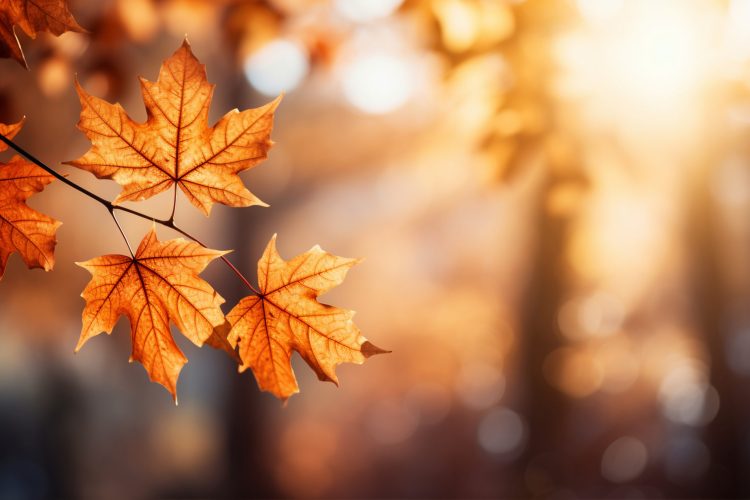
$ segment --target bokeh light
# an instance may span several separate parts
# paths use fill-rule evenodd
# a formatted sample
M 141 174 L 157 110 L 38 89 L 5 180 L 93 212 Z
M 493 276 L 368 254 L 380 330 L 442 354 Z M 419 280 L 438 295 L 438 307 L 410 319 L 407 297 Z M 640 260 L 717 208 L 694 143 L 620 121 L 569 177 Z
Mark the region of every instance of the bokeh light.
M 617 15 L 621 13 L 625 5 L 625 0 L 576 0 L 576 4 L 581 14 L 586 21 L 596 25 L 603 24 L 614 20 Z
M 648 461 L 648 452 L 642 441 L 632 437 L 627 436 L 617 439 L 608 446 L 603 455 L 601 461 L 601 473 L 607 479 L 615 483 L 621 483 L 633 480 L 641 474 L 646 466 Z
M 666 452 L 665 463 L 666 473 L 671 480 L 677 483 L 690 486 L 699 483 L 710 467 L 710 452 L 704 443 L 699 438 L 689 435 L 685 435 L 677 436 L 669 442 Z
M 398 9 L 404 0 L 334 0 L 334 4 L 337 11 L 348 19 L 362 23 L 368 22 L 389 16 Z
M 405 104 L 411 96 L 414 89 L 413 75 L 407 62 L 394 56 L 385 54 L 373 54 L 364 56 L 353 61 L 345 68 L 342 83 L 344 94 L 349 102 L 358 109 L 367 113 L 382 114 L 394 111 Z
M 480 422 L 477 434 L 478 441 L 482 448 L 490 453 L 497 454 L 508 454 L 519 450 L 524 441 L 526 432 L 524 423 L 520 416 L 515 412 L 507 408 L 496 408 L 485 415 Z
M 303 46 L 293 41 L 280 39 L 269 43 L 250 56 L 245 63 L 244 69 L 247 79 L 255 89 L 267 96 L 274 96 L 284 92 L 290 92 L 299 86 L 307 75 L 309 70 L 308 56 Z
M 178 196 L 177 222 L 212 247 L 236 250 L 226 256 L 253 281 L 264 244 L 277 232 L 282 255 L 291 257 L 317 244 L 334 254 L 366 258 L 320 301 L 357 311 L 355 322 L 369 340 L 393 353 L 338 367 L 339 386 L 321 382 L 298 355 L 292 356 L 301 391 L 283 405 L 258 389 L 252 375 L 215 351 L 182 344 L 190 360 L 180 377 L 178 409 L 127 357 L 130 350 L 126 321 L 76 356 L 70 355 L 80 328 L 81 292 L 87 276 L 71 263 L 123 250 L 106 211 L 89 210 L 77 194 L 56 181 L 29 203 L 62 220 L 54 273 L 31 272 L 11 256 L 0 293 L 0 498 L 750 498 L 749 398 L 745 397 L 750 368 L 750 0 L 141 0 L 68 3 L 89 33 L 22 39 L 31 72 L 0 59 L 0 122 L 28 117 L 18 143 L 83 186 L 112 200 L 120 189 L 60 163 L 85 152 L 89 144 L 75 127 L 81 109 L 72 82 L 75 75 L 90 94 L 121 104 L 144 122 L 139 76 L 154 80 L 160 63 L 187 35 L 215 87 L 208 119 L 213 123 L 228 110 L 255 107 L 286 92 L 276 115 L 269 159 L 241 178 L 271 209 L 217 207 L 207 221 Z M 202 274 L 226 300 L 224 312 L 248 291 L 218 261 Z M 171 198 L 165 195 L 136 206 L 162 218 L 169 213 Z M 124 230 L 135 240 L 150 224 L 123 215 Z

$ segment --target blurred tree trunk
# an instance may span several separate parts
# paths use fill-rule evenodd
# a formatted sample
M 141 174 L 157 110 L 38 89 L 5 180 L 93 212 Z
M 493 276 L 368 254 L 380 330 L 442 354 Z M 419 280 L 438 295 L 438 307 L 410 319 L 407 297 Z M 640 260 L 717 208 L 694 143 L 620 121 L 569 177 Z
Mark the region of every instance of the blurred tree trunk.
M 278 498 L 282 493 L 275 487 L 273 461 L 268 458 L 267 444 L 264 440 L 268 428 L 262 400 L 268 396 L 260 392 L 254 377 L 250 370 L 238 376 L 235 366 L 232 366 L 227 383 L 230 388 L 226 411 L 227 450 L 228 478 L 225 494 L 229 498 Z M 260 220 L 269 215 L 256 207 L 247 209 L 232 209 L 230 226 L 234 240 L 231 246 L 234 250 L 233 254 L 233 262 L 252 283 L 256 278 L 257 272 L 254 265 L 258 258 L 252 258 L 262 236 L 251 229 L 261 227 Z M 234 84 L 232 102 L 240 103 L 247 101 L 247 84 L 239 77 Z M 231 305 L 235 304 L 250 291 L 238 280 L 232 280 L 235 287 L 226 302 Z M 260 103 L 251 103 L 254 107 Z
M 565 395 L 549 384 L 542 369 L 547 356 L 563 344 L 557 321 L 557 315 L 566 291 L 564 253 L 570 225 L 569 217 L 553 214 L 546 208 L 550 195 L 558 184 L 568 179 L 577 168 L 559 169 L 546 155 L 545 146 L 550 137 L 558 132 L 558 109 L 552 89 L 557 72 L 552 53 L 555 37 L 564 26 L 563 20 L 570 16 L 571 6 L 560 7 L 554 0 L 523 4 L 519 7 L 516 31 L 518 35 L 510 49 L 512 67 L 521 73 L 517 86 L 524 100 L 534 105 L 544 117 L 546 123 L 542 130 L 522 145 L 526 162 L 534 155 L 544 158 L 539 167 L 544 169 L 544 177 L 537 193 L 533 216 L 536 239 L 530 264 L 531 274 L 523 303 L 519 336 L 519 378 L 522 385 L 520 410 L 527 422 L 528 435 L 524 454 L 516 461 L 515 482 L 509 496 L 521 498 L 549 496 L 562 488 L 569 488 L 568 465 L 572 457 L 567 445 L 568 420 L 570 401 Z
M 748 465 L 744 451 L 748 435 L 744 430 L 747 421 L 743 401 L 745 396 L 742 385 L 728 363 L 727 354 L 731 339 L 731 304 L 738 298 L 733 296 L 722 276 L 723 258 L 720 241 L 732 241 L 722 235 L 721 211 L 715 202 L 712 191 L 716 169 L 721 167 L 721 155 L 714 151 L 703 162 L 698 182 L 693 186 L 692 211 L 689 215 L 690 226 L 689 245 L 693 252 L 691 266 L 694 271 L 693 291 L 697 315 L 698 327 L 701 331 L 710 357 L 710 382 L 720 395 L 720 406 L 718 414 L 705 430 L 706 443 L 711 453 L 711 467 L 696 494 L 701 497 L 728 498 L 750 498 L 750 483 L 747 476 Z
M 558 181 L 549 170 L 541 188 L 536 213 L 538 239 L 532 260 L 532 274 L 526 296 L 521 329 L 520 377 L 526 386 L 523 392 L 524 402 L 521 409 L 528 422 L 528 440 L 524 455 L 518 462 L 521 470 L 515 475 L 521 483 L 516 491 L 512 492 L 514 497 L 545 496 L 566 485 L 566 462 L 571 460 L 565 447 L 566 419 L 569 407 L 568 399 L 546 381 L 543 371 L 543 364 L 548 355 L 562 344 L 556 318 L 564 291 L 563 253 L 569 224 L 567 220 L 552 216 L 546 208 L 547 197 Z
M 227 489 L 227 498 L 276 498 L 280 496 L 273 480 L 272 460 L 268 460 L 266 445 L 263 438 L 266 433 L 267 425 L 262 403 L 264 396 L 259 390 L 252 374 L 249 370 L 238 377 L 236 369 L 233 365 L 227 382 L 230 387 L 227 409 L 227 462 L 229 467 Z M 254 261 L 247 256 L 252 255 L 253 241 L 258 236 L 246 228 L 260 227 L 257 222 L 260 216 L 256 210 L 233 210 L 232 228 L 235 263 L 252 283 L 257 272 L 244 264 Z M 233 280 L 236 284 L 231 297 L 227 297 L 227 302 L 234 305 L 249 292 L 239 280 Z

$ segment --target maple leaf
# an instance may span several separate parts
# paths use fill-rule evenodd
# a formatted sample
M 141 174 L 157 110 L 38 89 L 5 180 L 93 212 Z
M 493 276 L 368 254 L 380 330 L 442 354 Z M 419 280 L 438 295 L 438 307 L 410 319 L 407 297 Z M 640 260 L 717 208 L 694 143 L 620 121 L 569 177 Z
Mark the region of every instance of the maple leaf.
M 220 343 L 214 331 L 226 323 L 220 306 L 225 300 L 206 282 L 197 276 L 209 263 L 228 252 L 209 249 L 181 238 L 160 242 L 153 227 L 143 239 L 134 257 L 119 255 L 104 255 L 79 264 L 93 275 L 81 296 L 87 301 L 83 313 L 83 325 L 76 352 L 92 337 L 104 332 L 110 333 L 121 315 L 127 316 L 131 325 L 132 359 L 143 364 L 151 380 L 164 386 L 176 398 L 176 384 L 179 374 L 187 359 L 175 343 L 170 330 L 170 320 L 193 343 L 200 346 L 207 342 Z
M 53 181 L 54 177 L 39 167 L 15 155 L 8 163 L 0 163 L 0 280 L 4 274 L 9 256 L 17 251 L 29 268 L 43 268 L 46 272 L 54 267 L 54 251 L 56 244 L 56 230 L 62 223 L 29 207 L 25 201 L 35 194 L 42 191 L 46 185 Z M 9 139 L 16 135 L 23 125 L 23 121 L 10 125 L 0 124 L 0 133 Z M 0 152 L 8 148 L 4 143 L 0 143 Z
M 11 140 L 19 132 L 23 125 L 25 118 L 20 121 L 14 124 L 6 124 L 0 123 L 0 134 Z M 0 152 L 5 151 L 9 146 L 3 142 L 0 142 Z
M 366 340 L 352 320 L 354 312 L 319 303 L 317 297 L 342 282 L 350 268 L 360 260 L 339 257 L 326 252 L 317 246 L 287 262 L 278 253 L 274 234 L 258 263 L 260 294 L 243 298 L 226 317 L 232 326 L 228 340 L 238 347 L 242 363 L 240 371 L 251 368 L 261 389 L 270 392 L 284 401 L 299 390 L 290 362 L 292 351 L 297 351 L 315 372 L 320 380 L 338 382 L 335 372 L 335 365 L 345 362 L 361 364 L 370 356 L 386 352 Z
M 11 57 L 27 68 L 28 68 L 23 52 L 14 30 L 14 26 L 18 26 L 32 38 L 36 37 L 37 32 L 46 31 L 58 36 L 66 31 L 85 32 L 78 24 L 68 9 L 65 0 L 0 0 L 0 58 L 6 58 Z
M 214 202 L 236 207 L 265 204 L 246 188 L 237 174 L 256 165 L 265 159 L 272 144 L 270 137 L 273 124 L 273 116 L 282 96 L 259 108 L 242 111 L 231 110 L 212 127 L 208 126 L 208 110 L 215 86 L 207 82 L 205 68 L 194 56 L 186 39 L 178 50 L 163 63 L 156 83 L 140 78 L 148 118 L 144 124 L 133 121 L 119 104 L 113 105 L 90 95 L 76 82 L 82 110 L 78 126 L 92 142 L 92 147 L 85 155 L 69 164 L 88 171 L 100 178 L 112 179 L 124 188 L 114 203 L 147 199 L 173 186 L 178 186 L 192 203 L 208 215 Z

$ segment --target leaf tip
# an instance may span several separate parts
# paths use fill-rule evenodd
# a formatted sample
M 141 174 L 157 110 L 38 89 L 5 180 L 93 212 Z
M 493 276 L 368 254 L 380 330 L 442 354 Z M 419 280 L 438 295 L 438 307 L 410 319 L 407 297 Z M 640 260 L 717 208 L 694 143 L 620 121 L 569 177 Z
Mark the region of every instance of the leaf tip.
M 74 76 L 74 86 L 79 96 L 81 96 L 86 93 L 81 84 L 77 73 L 75 73 Z
M 294 390 L 287 392 L 283 393 L 274 391 L 270 391 L 276 398 L 280 400 L 282 407 L 286 408 L 289 402 L 289 399 L 294 395 L 300 393 L 299 388 L 295 388 Z
M 374 345 L 374 344 L 369 341 L 365 341 L 360 347 L 361 352 L 366 359 L 375 355 L 384 354 L 388 354 L 393 351 L 383 349 Z
M 80 351 L 87 341 L 89 337 L 85 336 L 84 337 L 85 331 L 86 330 L 82 331 L 82 332 L 74 349 L 74 353 L 76 353 L 76 354 Z

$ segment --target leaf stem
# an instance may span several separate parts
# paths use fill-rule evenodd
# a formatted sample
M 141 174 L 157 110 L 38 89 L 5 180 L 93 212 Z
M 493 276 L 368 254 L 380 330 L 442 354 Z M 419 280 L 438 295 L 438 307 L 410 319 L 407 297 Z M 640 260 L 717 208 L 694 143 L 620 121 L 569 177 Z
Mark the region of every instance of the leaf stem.
M 170 222 L 174 222 L 175 215 L 177 202 L 177 183 L 175 183 L 173 191 L 173 196 L 171 213 L 169 219 Z
M 258 296 L 262 295 L 247 279 L 236 266 L 234 266 L 223 254 L 220 258 L 237 276 L 250 290 Z M 155 221 L 174 230 L 197 243 L 205 248 L 209 248 L 197 238 L 175 225 L 173 221 Z
M 131 258 L 135 258 L 135 256 L 130 243 L 124 231 L 115 214 L 114 209 L 108 211 L 124 240 L 128 248 Z
M 135 257 L 130 243 L 114 213 L 117 210 L 148 220 L 173 230 L 204 247 L 209 248 L 198 239 L 179 227 L 174 222 L 177 190 L 175 185 L 172 213 L 169 219 L 159 219 L 129 208 L 117 205 L 94 193 L 70 180 L 65 176 L 59 173 L 25 150 L 10 139 L 0 133 L 0 140 L 31 162 L 41 168 L 66 185 L 76 190 L 104 206 L 112 217 L 127 245 L 131 256 Z M 255 295 L 262 295 L 249 281 L 236 266 L 231 263 L 224 255 L 220 258 Z

